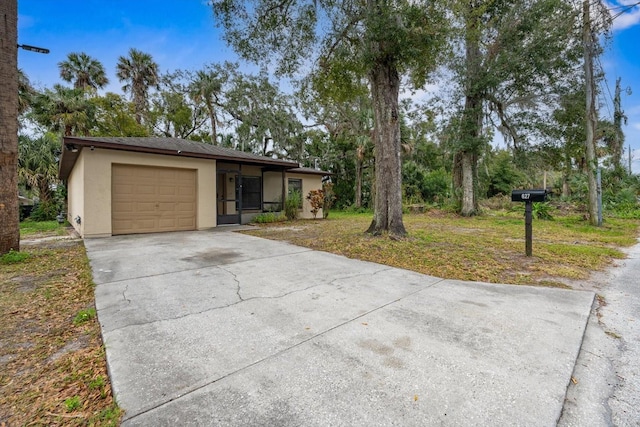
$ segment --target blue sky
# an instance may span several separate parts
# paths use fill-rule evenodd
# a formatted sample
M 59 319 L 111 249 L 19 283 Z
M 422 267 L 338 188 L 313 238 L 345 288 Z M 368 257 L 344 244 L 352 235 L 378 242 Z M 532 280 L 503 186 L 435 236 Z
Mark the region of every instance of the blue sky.
M 40 46 L 50 49 L 51 53 L 47 55 L 19 50 L 18 64 L 26 73 L 37 88 L 48 87 L 61 82 L 57 65 L 71 52 L 84 52 L 102 61 L 111 82 L 105 90 L 121 93 L 121 85 L 115 76 L 115 66 L 119 56 L 126 56 L 131 47 L 150 53 L 163 72 L 179 69 L 200 69 L 206 64 L 238 59 L 233 51 L 221 41 L 221 32 L 215 25 L 211 9 L 205 0 L 18 0 L 18 36 L 20 44 Z M 622 77 L 622 88 L 631 88 L 631 96 L 623 92 L 622 105 L 629 120 L 625 128 L 626 146 L 631 145 L 633 152 L 633 171 L 639 173 L 640 169 L 640 5 L 625 11 L 618 7 L 635 4 L 637 0 L 610 0 L 608 3 L 615 13 L 626 12 L 614 20 L 613 38 L 600 60 L 607 75 L 607 82 L 602 84 L 600 99 L 602 106 L 599 114 L 604 118 L 612 118 L 611 99 L 614 93 L 616 77 Z

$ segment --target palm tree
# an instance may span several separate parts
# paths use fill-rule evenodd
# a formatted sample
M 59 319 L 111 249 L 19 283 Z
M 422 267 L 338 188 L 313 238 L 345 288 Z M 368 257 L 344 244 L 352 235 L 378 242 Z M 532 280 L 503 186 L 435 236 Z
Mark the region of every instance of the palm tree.
M 140 51 L 131 47 L 128 57 L 120 56 L 116 66 L 118 79 L 127 83 L 121 88 L 126 92 L 130 92 L 135 106 L 136 123 L 140 124 L 147 110 L 149 87 L 158 87 L 159 77 L 158 64 L 154 62 L 151 55 Z
M 54 135 L 50 134 L 46 134 L 36 139 L 26 136 L 21 136 L 19 142 L 19 151 L 18 174 L 20 181 L 24 184 L 27 189 L 35 189 L 41 204 L 46 205 L 50 204 L 53 200 L 53 185 L 58 183 L 58 158 L 60 154 L 60 143 Z
M 1 0 L 0 5 L 0 16 L 2 20 L 0 27 L 0 75 L 0 256 L 12 250 L 19 250 L 19 218 L 17 172 L 18 146 L 18 79 L 17 56 L 17 0 Z
M 42 93 L 36 95 L 33 99 L 31 110 L 32 117 L 38 123 L 53 131 L 61 131 L 65 136 L 82 135 L 87 136 L 94 123 L 94 105 L 85 96 L 85 92 L 81 89 L 75 89 L 56 84 L 52 89 L 47 89 Z
M 22 69 L 18 69 L 18 112 L 19 116 L 25 113 L 29 108 L 31 104 L 31 99 L 35 92 L 34 88 L 31 85 L 28 77 Z
M 109 83 L 102 63 L 83 52 L 79 53 L 69 53 L 66 61 L 62 61 L 58 63 L 61 78 L 67 82 L 73 83 L 74 88 L 86 91 L 104 88 Z
M 212 71 L 208 71 L 198 70 L 191 83 L 190 94 L 192 99 L 196 102 L 204 102 L 208 113 L 211 127 L 211 144 L 217 145 L 216 107 L 222 86 L 222 80 Z

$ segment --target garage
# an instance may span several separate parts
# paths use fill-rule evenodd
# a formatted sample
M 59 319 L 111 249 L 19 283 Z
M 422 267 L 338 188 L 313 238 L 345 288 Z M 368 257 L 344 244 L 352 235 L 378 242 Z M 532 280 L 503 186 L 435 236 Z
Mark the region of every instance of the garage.
M 195 230 L 197 222 L 196 217 L 197 201 L 196 182 L 196 170 L 174 168 L 119 164 L 112 164 L 112 235 Z

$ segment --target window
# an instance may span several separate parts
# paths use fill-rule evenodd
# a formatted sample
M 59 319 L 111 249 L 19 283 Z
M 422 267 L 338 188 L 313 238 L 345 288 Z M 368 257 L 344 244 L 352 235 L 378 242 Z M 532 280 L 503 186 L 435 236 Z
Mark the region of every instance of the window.
M 261 177 L 247 176 L 242 176 L 242 209 L 250 210 L 254 209 L 258 210 L 261 209 L 262 189 L 262 181 Z
M 302 180 L 300 179 L 289 178 L 288 181 L 288 195 L 290 196 L 294 191 L 298 193 L 300 198 L 299 199 L 299 209 L 302 209 L 302 200 L 303 196 L 302 189 Z

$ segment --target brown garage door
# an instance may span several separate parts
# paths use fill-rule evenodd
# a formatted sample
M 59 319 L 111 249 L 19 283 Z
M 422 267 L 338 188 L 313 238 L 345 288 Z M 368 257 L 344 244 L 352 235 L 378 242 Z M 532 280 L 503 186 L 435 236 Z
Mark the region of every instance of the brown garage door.
M 113 164 L 112 169 L 112 235 L 125 234 L 191 230 L 196 228 L 196 170 Z

